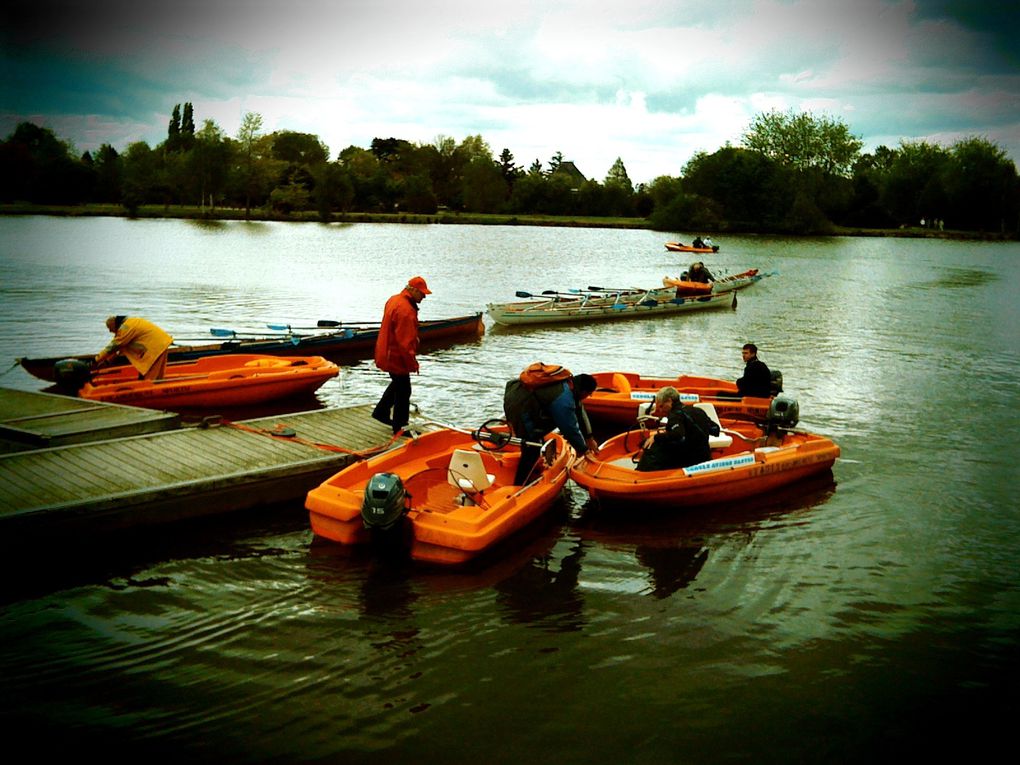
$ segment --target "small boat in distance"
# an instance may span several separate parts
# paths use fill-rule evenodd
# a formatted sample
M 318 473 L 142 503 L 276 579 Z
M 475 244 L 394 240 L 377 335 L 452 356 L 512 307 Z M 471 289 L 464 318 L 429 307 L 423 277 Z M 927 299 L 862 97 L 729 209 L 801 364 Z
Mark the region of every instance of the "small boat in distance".
M 714 253 L 719 251 L 719 245 L 713 245 L 710 247 L 696 247 L 692 245 L 688 245 L 678 242 L 666 242 L 665 248 L 670 251 L 677 252 L 682 252 L 708 254 Z
M 595 499 L 611 504 L 627 504 L 676 509 L 736 501 L 768 492 L 831 469 L 841 450 L 830 438 L 792 429 L 796 422 L 796 404 L 787 397 L 776 397 L 772 408 L 794 412 L 790 419 L 779 415 L 765 423 L 720 419 L 711 404 L 695 404 L 722 426 L 720 435 L 710 438 L 711 460 L 686 467 L 651 471 L 636 471 L 636 461 L 648 432 L 636 430 L 614 436 L 600 446 L 598 457 L 585 455 L 572 466 L 569 475 Z
M 339 374 L 339 366 L 321 357 L 281 357 L 261 355 L 208 356 L 191 362 L 168 363 L 165 377 L 153 380 L 140 380 L 133 366 L 100 369 L 79 389 L 79 396 L 84 399 L 156 409 L 183 410 L 248 406 L 311 393 Z
M 313 334 L 300 334 L 290 330 L 284 325 L 282 333 L 274 335 L 260 335 L 244 333 L 234 333 L 230 330 L 215 330 L 214 335 L 230 338 L 220 342 L 196 344 L 174 344 L 169 351 L 169 362 L 192 361 L 204 357 L 243 354 L 255 354 L 285 356 L 323 356 L 335 361 L 353 360 L 372 356 L 379 331 L 378 323 L 365 322 L 348 326 L 339 321 L 321 320 Z M 421 321 L 419 329 L 420 348 L 424 350 L 460 342 L 471 342 L 482 336 L 485 330 L 481 312 L 444 319 Z M 90 363 L 94 355 L 78 354 L 69 356 L 29 358 L 25 357 L 16 359 L 27 372 L 40 379 L 50 382 L 57 382 L 55 367 L 58 362 L 70 359 Z M 112 364 L 121 367 L 128 362 L 122 357 L 117 357 Z
M 408 550 L 412 559 L 437 564 L 462 564 L 478 556 L 549 511 L 565 485 L 575 452 L 558 432 L 546 438 L 540 473 L 524 486 L 513 484 L 521 449 L 506 435 L 484 436 L 481 429 L 473 434 L 453 428 L 443 428 L 422 434 L 393 449 L 345 468 L 308 493 L 305 503 L 314 535 L 346 545 L 358 545 L 373 542 Z

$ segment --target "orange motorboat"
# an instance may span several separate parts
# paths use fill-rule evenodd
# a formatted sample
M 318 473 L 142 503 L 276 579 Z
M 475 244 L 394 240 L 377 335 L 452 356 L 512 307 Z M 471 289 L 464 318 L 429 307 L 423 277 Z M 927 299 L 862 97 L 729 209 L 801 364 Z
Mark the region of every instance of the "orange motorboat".
M 202 409 L 214 407 L 248 406 L 314 392 L 328 380 L 339 374 L 339 367 L 321 356 L 285 357 L 241 354 L 237 355 L 204 357 L 194 361 L 167 364 L 165 378 L 139 381 L 137 372 L 132 366 L 102 369 L 92 374 L 91 380 L 80 388 L 79 395 L 87 399 L 159 409 Z
M 720 420 L 711 404 L 695 404 L 704 409 L 722 426 L 721 435 L 709 438 L 713 459 L 689 467 L 640 472 L 635 468 L 647 431 L 633 431 L 615 436 L 601 446 L 598 457 L 586 455 L 577 461 L 570 470 L 571 478 L 588 491 L 592 498 L 611 503 L 638 503 L 644 506 L 679 507 L 709 505 L 739 500 L 773 490 L 831 469 L 840 452 L 839 447 L 829 438 L 793 429 L 778 422 L 758 424 L 747 421 Z M 787 397 L 778 397 L 775 401 L 789 404 Z
M 720 246 L 714 245 L 707 247 L 696 247 L 692 245 L 688 245 L 678 242 L 668 242 L 664 244 L 666 249 L 673 252 L 683 252 L 709 254 L 718 252 Z
M 599 372 L 594 374 L 598 386 L 595 392 L 584 401 L 584 408 L 596 429 L 602 432 L 615 433 L 634 428 L 641 408 L 653 401 L 658 390 L 667 386 L 675 387 L 684 403 L 708 402 L 713 404 L 720 417 L 734 419 L 764 420 L 767 416 L 772 398 L 741 397 L 734 381 L 682 374 L 674 378 L 653 378 L 625 372 Z M 782 377 L 780 372 L 773 370 L 773 390 L 775 394 L 782 390 Z
M 549 511 L 564 486 L 576 453 L 558 433 L 546 438 L 540 473 L 525 486 L 512 484 L 521 451 L 505 433 L 494 436 L 445 428 L 424 433 L 397 448 L 345 468 L 308 493 L 306 500 L 312 531 L 321 537 L 351 546 L 375 540 L 407 546 L 413 559 L 442 564 L 466 563 Z

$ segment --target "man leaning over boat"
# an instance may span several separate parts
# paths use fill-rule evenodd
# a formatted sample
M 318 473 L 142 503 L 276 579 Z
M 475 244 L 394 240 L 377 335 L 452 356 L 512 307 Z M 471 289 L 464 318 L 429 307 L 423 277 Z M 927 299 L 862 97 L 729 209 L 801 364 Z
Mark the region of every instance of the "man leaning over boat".
M 97 368 L 119 355 L 125 356 L 138 372 L 141 379 L 152 380 L 162 378 L 165 374 L 169 347 L 173 341 L 172 336 L 155 324 L 143 318 L 117 315 L 106 318 L 106 327 L 115 336 L 94 359 L 93 368 Z

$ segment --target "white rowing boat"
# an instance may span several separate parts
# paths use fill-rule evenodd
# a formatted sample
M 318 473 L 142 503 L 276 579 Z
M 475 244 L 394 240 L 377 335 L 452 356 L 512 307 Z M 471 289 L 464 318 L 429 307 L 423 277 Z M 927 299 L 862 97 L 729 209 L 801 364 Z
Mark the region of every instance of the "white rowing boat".
M 487 312 L 496 323 L 513 326 L 566 322 L 596 321 L 668 315 L 689 311 L 731 306 L 734 297 L 728 293 L 699 296 L 678 297 L 674 288 L 656 288 L 637 294 L 593 298 L 589 296 L 578 298 L 555 298 L 543 300 L 506 303 L 492 303 L 487 306 Z

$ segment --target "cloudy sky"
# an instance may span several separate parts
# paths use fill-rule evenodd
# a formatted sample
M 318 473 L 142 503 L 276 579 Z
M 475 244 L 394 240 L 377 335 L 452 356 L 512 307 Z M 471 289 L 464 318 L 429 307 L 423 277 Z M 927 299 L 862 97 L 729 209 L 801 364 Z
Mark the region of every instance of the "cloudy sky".
M 949 145 L 961 137 L 983 135 L 1020 163 L 1020 3 L 1015 0 L 554 0 L 445 0 L 132 0 L 7 0 L 1 14 L 0 138 L 26 120 L 45 126 L 83 152 L 108 142 L 120 151 L 139 139 L 154 145 L 164 140 L 173 105 L 191 101 L 199 128 L 207 118 L 234 136 L 246 112 L 262 114 L 264 132 L 283 129 L 315 134 L 329 146 L 332 157 L 351 144 L 367 148 L 374 137 L 396 137 L 419 143 L 480 134 L 497 156 L 506 147 L 524 167 L 560 152 L 587 176 L 602 181 L 618 156 L 635 183 L 678 174 L 694 152 L 737 143 L 755 114 L 772 109 L 806 111 L 843 120 L 869 149 L 922 139 Z

